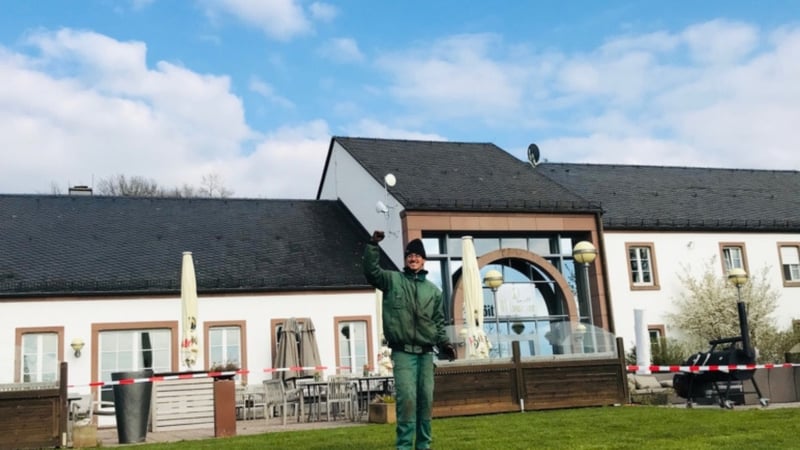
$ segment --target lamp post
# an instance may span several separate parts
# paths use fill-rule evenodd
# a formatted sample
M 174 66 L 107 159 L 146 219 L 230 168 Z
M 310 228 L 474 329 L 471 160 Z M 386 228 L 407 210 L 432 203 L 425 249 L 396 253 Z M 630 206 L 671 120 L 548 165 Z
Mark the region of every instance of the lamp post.
M 502 273 L 493 269 L 486 272 L 483 280 L 484 284 L 491 289 L 493 294 L 494 312 L 498 349 L 498 353 L 501 354 L 499 343 L 500 345 L 499 317 L 497 303 L 497 291 L 504 281 L 503 278 Z
M 743 269 L 739 268 L 731 268 L 728 273 L 728 280 L 736 287 L 737 291 L 738 302 L 742 302 L 741 292 L 741 288 L 748 280 L 748 274 Z
M 743 349 L 750 358 L 754 357 L 754 352 L 750 344 L 749 327 L 747 321 L 746 307 L 742 299 L 741 288 L 748 280 L 748 274 L 741 268 L 731 268 L 728 273 L 728 281 L 732 283 L 737 289 L 737 310 L 739 318 L 740 331 L 742 346 Z
M 595 351 L 595 335 L 593 327 L 593 313 L 590 288 L 589 285 L 589 265 L 596 259 L 597 251 L 594 245 L 588 241 L 580 241 L 573 247 L 573 256 L 575 261 L 581 265 L 582 269 L 581 297 L 585 303 L 588 316 L 588 321 L 592 328 L 588 330 L 591 337 L 592 351 Z

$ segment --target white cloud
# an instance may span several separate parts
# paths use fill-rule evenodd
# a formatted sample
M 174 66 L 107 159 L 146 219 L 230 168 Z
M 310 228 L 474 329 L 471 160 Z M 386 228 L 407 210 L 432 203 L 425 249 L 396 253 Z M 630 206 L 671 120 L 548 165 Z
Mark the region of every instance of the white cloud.
M 362 62 L 365 58 L 361 52 L 356 41 L 351 38 L 335 38 L 327 41 L 318 49 L 319 54 L 328 59 L 333 61 L 342 63 L 355 62 Z
M 229 14 L 244 23 L 260 29 L 269 37 L 280 40 L 288 40 L 297 36 L 309 33 L 312 29 L 312 24 L 303 10 L 301 3 L 297 0 L 197 0 L 206 6 L 208 15 L 213 17 L 221 13 Z
M 236 196 L 293 197 L 312 197 L 315 193 L 313 180 L 319 178 L 328 140 L 327 125 L 322 121 L 280 130 L 262 137 L 246 125 L 241 99 L 232 94 L 228 77 L 200 74 L 164 61 L 157 62 L 153 68 L 145 66 L 146 45 L 136 42 L 121 42 L 93 33 L 63 30 L 34 36 L 31 41 L 42 53 L 36 60 L 0 47 L 0 136 L 0 148 L 13 150 L 14 156 L 0 164 L 0 192 L 47 193 L 54 181 L 64 193 L 69 185 L 84 184 L 91 185 L 99 179 L 118 174 L 151 178 L 163 186 L 198 185 L 203 174 L 218 173 Z
M 660 32 L 642 36 L 628 36 L 610 41 L 593 53 L 566 57 L 561 77 L 551 80 L 556 88 L 546 100 L 550 114 L 562 114 L 567 125 L 550 135 L 562 135 L 543 142 L 543 146 L 556 150 L 561 160 L 649 164 L 665 164 L 755 168 L 800 169 L 800 159 L 796 151 L 800 141 L 795 129 L 800 119 L 800 28 L 784 28 L 765 35 L 750 25 L 721 21 L 693 25 L 672 34 Z
M 330 133 L 327 123 L 321 119 L 298 125 L 283 127 L 269 134 L 259 142 L 251 154 L 237 158 L 226 165 L 225 179 L 230 179 L 234 176 L 241 177 L 239 188 L 250 197 L 287 198 L 315 198 L 330 141 Z
M 399 102 L 423 107 L 439 117 L 449 118 L 470 116 L 479 117 L 486 115 L 504 115 L 516 111 L 520 106 L 526 78 L 530 73 L 525 67 L 500 59 L 493 59 L 499 52 L 503 52 L 501 41 L 495 34 L 453 36 L 408 51 L 383 55 L 377 62 L 378 66 L 388 74 L 392 81 L 389 91 Z M 426 112 L 420 108 L 419 113 Z
M 657 30 L 642 34 L 629 34 L 611 37 L 592 50 L 570 53 L 554 51 L 538 52 L 526 48 L 523 42 L 507 46 L 498 36 L 486 34 L 454 36 L 431 42 L 418 42 L 412 50 L 393 52 L 380 58 L 376 64 L 387 73 L 390 85 L 383 89 L 408 107 L 409 113 L 430 129 L 451 128 L 453 120 L 478 120 L 492 129 L 540 136 L 536 141 L 562 144 L 557 153 L 565 160 L 594 157 L 617 162 L 672 163 L 745 167 L 784 167 L 800 169 L 800 157 L 795 156 L 800 139 L 793 130 L 800 121 L 800 41 L 800 28 L 788 26 L 765 34 L 750 24 L 713 19 L 678 30 Z
M 689 48 L 690 57 L 701 63 L 720 64 L 734 62 L 746 56 L 756 47 L 758 40 L 758 31 L 750 25 L 719 20 L 712 21 L 690 26 L 681 33 L 681 38 Z
M 319 2 L 314 2 L 309 6 L 309 10 L 313 18 L 325 22 L 330 22 L 334 20 L 338 14 L 338 9 L 334 6 L 330 4 Z
M 296 106 L 291 101 L 277 94 L 271 85 L 255 77 L 250 80 L 249 86 L 250 90 L 257 93 L 268 100 L 272 103 L 287 109 L 292 109 Z
M 132 8 L 137 11 L 140 10 L 144 9 L 153 3 L 154 3 L 155 0 L 131 0 Z
M 422 140 L 427 141 L 443 141 L 448 140 L 438 134 L 432 133 L 426 133 L 405 129 L 393 127 L 372 119 L 363 119 L 345 128 L 349 136 L 371 137 L 376 137 L 390 139 Z

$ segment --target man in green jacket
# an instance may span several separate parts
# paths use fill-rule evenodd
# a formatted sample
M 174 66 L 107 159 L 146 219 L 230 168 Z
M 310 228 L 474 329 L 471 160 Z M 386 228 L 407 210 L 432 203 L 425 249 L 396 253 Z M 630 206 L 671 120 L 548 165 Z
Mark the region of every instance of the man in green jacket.
M 393 371 L 397 404 L 396 448 L 400 450 L 429 449 L 432 437 L 431 428 L 434 382 L 433 352 L 435 347 L 451 361 L 455 359 L 457 353 L 446 335 L 441 290 L 425 277 L 427 272 L 424 268 L 426 254 L 421 239 L 415 239 L 409 242 L 405 250 L 405 266 L 402 272 L 382 269 L 379 265 L 379 252 L 378 243 L 384 239 L 383 231 L 375 231 L 364 252 L 363 261 L 365 277 L 371 285 L 383 291 L 382 316 L 384 336 L 392 353 Z

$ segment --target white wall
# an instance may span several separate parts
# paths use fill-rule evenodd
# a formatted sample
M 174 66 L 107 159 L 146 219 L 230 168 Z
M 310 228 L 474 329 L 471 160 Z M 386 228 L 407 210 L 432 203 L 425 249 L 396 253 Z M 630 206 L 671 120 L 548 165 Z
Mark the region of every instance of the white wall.
M 97 349 L 92 348 L 91 325 L 95 323 L 178 321 L 180 327 L 180 297 L 176 296 L 120 299 L 99 299 L 38 301 L 28 300 L 0 303 L 0 361 L 6 361 L 0 368 L 0 383 L 10 383 L 14 381 L 15 331 L 18 327 L 64 327 L 64 358 L 69 364 L 68 381 L 74 391 L 89 393 L 88 382 L 98 381 L 98 375 L 91 373 L 91 356 Z M 370 316 L 374 329 L 376 308 L 374 291 L 367 290 L 357 293 L 321 293 L 242 295 L 219 297 L 200 297 L 198 305 L 200 349 L 205 345 L 203 338 L 204 321 L 236 320 L 246 322 L 249 380 L 254 383 L 270 377 L 262 369 L 272 367 L 271 352 L 270 320 L 274 318 L 303 317 L 311 318 L 315 326 L 322 365 L 330 368 L 325 374 L 333 374 L 336 366 L 334 342 L 334 316 Z M 79 359 L 74 356 L 70 343 L 77 336 L 86 342 Z M 204 368 L 203 349 L 194 368 Z M 377 350 L 377 331 L 372 329 L 373 345 Z M 370 355 L 374 366 L 376 355 Z
M 626 351 L 634 345 L 635 338 L 634 325 L 634 310 L 638 308 L 645 310 L 648 324 L 666 324 L 665 313 L 676 312 L 672 303 L 684 290 L 678 279 L 685 265 L 699 276 L 711 258 L 715 257 L 714 263 L 722 277 L 720 242 L 744 242 L 748 270 L 753 274 L 760 273 L 765 267 L 769 268 L 769 284 L 780 293 L 779 305 L 773 318 L 780 329 L 789 329 L 792 319 L 800 319 L 800 288 L 783 288 L 778 246 L 778 242 L 800 242 L 800 234 L 758 233 L 683 233 L 645 232 L 627 233 L 606 231 L 604 235 L 605 251 L 609 284 L 616 334 L 624 339 Z M 628 257 L 625 246 L 629 242 L 650 242 L 654 243 L 655 259 L 660 290 L 634 291 L 630 289 L 628 270 Z M 676 335 L 667 327 L 667 337 Z
M 381 246 L 398 267 L 403 267 L 403 240 L 400 216 L 402 208 L 395 198 L 391 196 L 392 188 L 388 188 L 388 199 L 382 181 L 378 183 L 338 142 L 334 142 L 327 173 L 320 194 L 320 199 L 326 199 L 331 200 L 340 199 L 370 234 L 375 230 L 382 230 L 386 232 L 386 237 Z M 390 207 L 389 215 L 381 214 L 376 211 L 376 205 L 379 200 Z M 397 180 L 398 185 L 405 181 L 399 176 Z

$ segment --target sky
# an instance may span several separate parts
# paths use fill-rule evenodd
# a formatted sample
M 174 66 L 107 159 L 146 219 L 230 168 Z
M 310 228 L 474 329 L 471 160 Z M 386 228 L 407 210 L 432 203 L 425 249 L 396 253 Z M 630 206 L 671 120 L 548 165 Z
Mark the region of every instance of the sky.
M 532 1 L 406 0 L 402 1 L 204 0 L 108 0 L 34 1 L 0 0 L 0 193 L 65 194 L 69 186 L 88 185 L 119 175 L 145 177 L 164 187 L 199 186 L 205 176 L 213 176 L 238 198 L 315 198 L 332 136 L 494 143 L 524 161 L 528 144 L 537 143 L 544 161 L 561 162 L 800 170 L 800 2 L 795 0 L 747 1 Z

